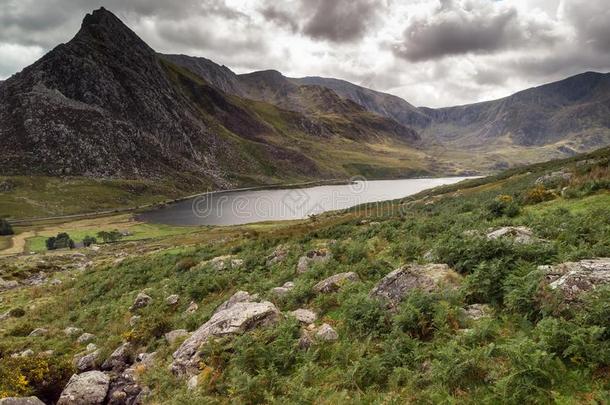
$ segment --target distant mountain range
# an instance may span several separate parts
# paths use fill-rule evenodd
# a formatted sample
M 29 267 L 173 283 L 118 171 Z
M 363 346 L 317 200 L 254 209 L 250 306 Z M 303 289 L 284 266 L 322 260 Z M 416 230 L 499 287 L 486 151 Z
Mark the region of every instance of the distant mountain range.
M 357 174 L 379 177 L 474 172 L 594 149 L 610 143 L 610 75 L 590 72 L 514 94 L 499 100 L 442 109 L 418 108 L 398 97 L 369 89 L 341 80 L 317 77 L 289 78 L 274 70 L 237 75 L 228 68 L 201 57 L 158 54 L 110 12 L 102 8 L 86 16 L 78 33 L 69 43 L 59 45 L 35 63 L 0 84 L 0 162 L 4 174 L 31 174 L 109 177 L 177 178 L 196 187 L 206 184 L 224 188 L 235 184 L 274 182 L 279 180 L 341 177 Z M 467 155 L 472 151 L 482 154 L 475 160 Z

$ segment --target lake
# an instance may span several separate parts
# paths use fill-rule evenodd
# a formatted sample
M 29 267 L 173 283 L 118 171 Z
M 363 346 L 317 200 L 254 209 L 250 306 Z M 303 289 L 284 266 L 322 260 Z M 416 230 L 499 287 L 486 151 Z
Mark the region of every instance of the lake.
M 142 221 L 172 225 L 236 225 L 267 221 L 304 219 L 313 214 L 344 209 L 367 203 L 392 200 L 406 197 L 427 189 L 442 185 L 457 183 L 471 177 L 447 177 L 440 178 L 404 179 L 394 180 L 356 181 L 351 184 L 339 185 L 327 185 L 302 188 L 274 189 L 265 189 L 211 192 L 186 200 L 178 202 L 140 214 L 137 218 Z

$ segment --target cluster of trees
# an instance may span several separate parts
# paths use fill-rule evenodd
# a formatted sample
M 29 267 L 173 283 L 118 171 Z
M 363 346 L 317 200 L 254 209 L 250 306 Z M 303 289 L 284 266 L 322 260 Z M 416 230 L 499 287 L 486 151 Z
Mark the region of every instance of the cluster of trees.
M 4 219 L 0 219 L 0 235 L 12 235 L 15 233 L 14 232 L 11 225 L 8 221 Z
M 48 238 L 45 243 L 48 250 L 62 249 L 65 248 L 73 249 L 75 246 L 74 242 L 67 233 L 59 233 L 57 236 Z

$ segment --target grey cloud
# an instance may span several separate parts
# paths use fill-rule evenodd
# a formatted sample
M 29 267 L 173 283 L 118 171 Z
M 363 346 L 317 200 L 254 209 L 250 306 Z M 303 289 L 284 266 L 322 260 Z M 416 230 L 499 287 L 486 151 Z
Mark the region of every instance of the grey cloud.
M 610 53 L 610 8 L 607 0 L 573 0 L 564 2 L 564 13 L 567 19 L 572 23 L 576 30 L 578 39 L 582 45 L 587 45 L 598 51 Z
M 376 0 L 336 0 L 332 1 L 322 0 L 303 0 L 303 5 L 304 9 L 313 10 L 313 14 L 306 22 L 303 28 L 303 33 L 315 39 L 324 40 L 329 40 L 335 42 L 349 42 L 362 38 L 367 32 L 369 28 L 377 22 L 380 2 Z
M 551 43 L 555 41 L 550 28 L 538 22 L 531 21 L 520 21 L 520 16 L 515 8 L 496 8 L 491 6 L 486 2 L 460 2 L 452 0 L 441 0 L 440 5 L 433 15 L 423 19 L 414 19 L 404 31 L 402 43 L 396 44 L 393 49 L 395 55 L 413 62 L 417 62 L 439 58 L 449 55 L 456 55 L 470 53 L 489 53 L 504 49 L 522 46 L 530 46 L 536 42 Z
M 296 32 L 299 30 L 299 26 L 294 15 L 289 12 L 280 9 L 275 5 L 265 5 L 260 11 L 264 18 L 268 21 L 270 21 L 282 26 L 288 27 L 292 32 Z

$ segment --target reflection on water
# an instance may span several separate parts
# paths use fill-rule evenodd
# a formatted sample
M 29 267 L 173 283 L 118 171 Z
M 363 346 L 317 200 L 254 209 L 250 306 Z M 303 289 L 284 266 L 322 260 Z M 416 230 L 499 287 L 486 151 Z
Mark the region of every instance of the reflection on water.
M 174 225 L 234 225 L 273 220 L 290 220 L 306 218 L 310 215 L 335 210 L 343 209 L 366 203 L 391 200 L 405 197 L 436 186 L 456 183 L 469 177 L 451 177 L 444 178 L 362 181 L 358 181 L 348 185 L 332 185 L 290 189 L 276 189 L 210 193 L 141 214 L 138 219 L 150 222 Z

